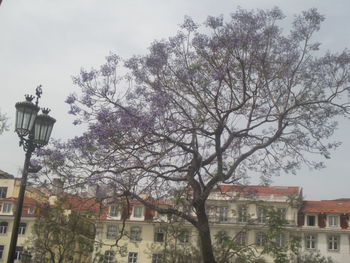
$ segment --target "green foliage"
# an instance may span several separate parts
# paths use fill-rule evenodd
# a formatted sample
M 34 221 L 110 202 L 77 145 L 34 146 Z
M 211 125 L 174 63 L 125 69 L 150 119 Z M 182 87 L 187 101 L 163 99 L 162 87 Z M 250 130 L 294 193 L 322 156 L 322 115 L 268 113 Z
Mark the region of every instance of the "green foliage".
M 307 253 L 301 254 L 296 257 L 295 262 L 296 263 L 334 263 L 336 262 L 331 259 L 333 258 L 327 257 L 327 258 L 321 255 L 320 252 L 309 252 Z
M 161 223 L 162 228 L 164 229 L 165 235 L 165 239 L 162 245 L 162 250 L 160 251 L 163 257 L 163 262 L 172 263 L 195 263 L 202 262 L 202 258 L 197 242 L 198 238 L 192 230 L 192 228 L 185 228 L 175 222 L 170 224 L 166 223 Z M 154 251 L 154 247 L 150 247 L 150 252 Z
M 285 226 L 288 225 L 288 221 L 285 218 L 285 216 L 280 214 L 275 208 L 271 207 L 265 207 L 265 213 L 268 219 L 267 222 L 266 240 L 266 244 L 264 247 L 263 253 L 270 254 L 274 257 L 274 263 L 284 263 L 288 262 L 290 258 L 289 251 L 296 254 L 299 243 L 299 239 L 293 236 L 286 231 Z M 288 241 L 287 239 L 288 233 L 289 234 Z
M 263 256 L 268 255 L 273 257 L 275 263 L 285 263 L 290 262 L 298 252 L 300 241 L 299 237 L 293 235 L 287 231 L 286 227 L 288 223 L 283 214 L 274 207 L 265 205 L 264 202 L 255 202 L 256 205 L 262 208 L 262 212 L 266 218 L 266 222 L 264 225 L 260 225 L 261 232 L 263 233 L 263 244 L 259 250 L 257 248 L 255 243 L 249 244 L 241 244 L 238 239 L 238 235 L 231 237 L 224 231 L 219 231 L 215 236 L 216 243 L 214 247 L 215 255 L 218 263 L 234 262 L 245 263 L 249 263 L 264 262 Z M 254 220 L 250 219 L 245 227 L 241 231 L 248 233 L 254 225 Z
M 38 263 L 47 263 L 45 262 L 60 263 L 69 262 L 74 259 L 82 263 L 90 261 L 89 257 L 93 250 L 94 234 L 94 224 L 89 220 L 90 216 L 79 211 L 66 210 L 66 204 L 67 200 L 62 200 L 57 201 L 55 206 L 46 205 L 42 207 L 40 216 L 37 218 L 33 228 L 33 235 L 35 236 L 34 247 L 35 252 L 33 262 Z
M 218 263 L 234 262 L 245 263 L 255 263 L 264 262 L 262 258 L 260 253 L 258 253 L 253 244 L 240 245 L 238 241 L 236 236 L 231 238 L 225 231 L 220 231 L 213 237 L 215 238 L 214 251 L 216 259 Z

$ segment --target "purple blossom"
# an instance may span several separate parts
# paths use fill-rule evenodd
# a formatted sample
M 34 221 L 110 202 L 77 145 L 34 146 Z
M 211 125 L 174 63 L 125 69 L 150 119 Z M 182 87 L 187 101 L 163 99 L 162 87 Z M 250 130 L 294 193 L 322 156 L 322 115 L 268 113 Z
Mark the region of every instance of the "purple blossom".
M 96 193 L 96 197 L 102 199 L 106 198 L 107 196 L 108 198 L 108 192 L 106 188 L 107 187 L 101 187 L 97 186 Z
M 115 54 L 111 53 L 110 55 L 106 57 L 107 62 L 111 64 L 117 65 L 120 60 L 120 57 Z
M 93 70 L 92 70 L 89 72 L 87 72 L 82 69 L 80 74 L 81 76 L 82 83 L 83 82 L 87 82 L 93 80 L 96 75 L 96 72 Z
M 90 107 L 94 105 L 94 101 L 90 95 L 86 94 L 85 94 L 82 99 L 82 103 L 88 107 Z
M 100 91 L 103 96 L 109 96 L 107 95 L 111 93 L 110 90 L 110 86 L 107 84 L 103 86 Z
M 97 120 L 101 122 L 106 122 L 110 119 L 111 115 L 111 111 L 107 108 L 103 108 L 98 112 L 97 116 Z
M 77 119 L 76 118 L 73 122 L 73 125 L 79 125 L 83 122 L 81 120 Z
M 77 99 L 76 94 L 71 94 L 66 98 L 65 103 L 70 104 L 71 104 L 75 103 L 76 99 Z
M 216 80 L 222 80 L 224 78 L 225 74 L 226 73 L 222 70 L 218 71 L 217 71 L 212 74 L 213 79 Z
M 208 16 L 208 17 L 206 21 L 206 25 L 214 29 L 215 29 L 222 26 L 223 24 L 223 17 L 222 15 L 218 17 Z
M 70 110 L 68 112 L 69 114 L 76 115 L 81 112 L 81 110 L 78 106 L 74 105 L 71 104 L 70 106 Z
M 150 48 L 151 53 L 147 59 L 146 60 L 146 66 L 151 68 L 151 69 L 156 71 L 160 69 L 167 63 L 168 57 L 167 50 L 167 46 L 165 43 L 161 42 L 154 42 Z
M 208 44 L 209 40 L 207 36 L 200 34 L 197 35 L 193 38 L 192 43 L 196 48 L 203 49 L 208 46 Z
M 190 32 L 191 32 L 195 31 L 198 27 L 198 25 L 193 21 L 191 17 L 187 16 L 185 16 L 184 19 L 184 21 L 182 25 L 181 24 L 181 28 L 183 28 L 189 31 Z
M 102 65 L 100 71 L 102 75 L 106 77 L 107 76 L 108 76 L 112 75 L 115 70 L 115 67 L 111 66 L 107 64 L 103 64 L 105 65 Z

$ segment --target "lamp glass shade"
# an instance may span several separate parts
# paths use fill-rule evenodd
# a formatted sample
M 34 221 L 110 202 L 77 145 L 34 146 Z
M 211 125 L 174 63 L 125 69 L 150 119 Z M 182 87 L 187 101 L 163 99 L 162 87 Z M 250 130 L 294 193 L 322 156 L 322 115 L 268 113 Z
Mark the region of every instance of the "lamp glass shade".
M 20 136 L 24 136 L 28 135 L 31 131 L 33 127 L 39 108 L 29 100 L 27 98 L 27 101 L 16 103 L 15 108 L 16 106 L 16 115 L 15 130 L 18 134 Z
M 42 146 L 46 145 L 49 141 L 53 127 L 53 126 L 56 121 L 54 118 L 50 117 L 47 113 L 44 113 L 37 116 L 35 121 L 34 132 L 34 143 L 38 145 Z

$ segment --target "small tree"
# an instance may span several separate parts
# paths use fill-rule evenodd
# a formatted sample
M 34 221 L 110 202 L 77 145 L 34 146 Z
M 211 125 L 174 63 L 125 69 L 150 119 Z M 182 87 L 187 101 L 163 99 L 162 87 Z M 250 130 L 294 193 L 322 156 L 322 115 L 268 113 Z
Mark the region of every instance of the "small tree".
M 8 119 L 6 115 L 1 113 L 0 111 L 0 134 L 7 130 L 8 130 L 8 126 L 7 123 Z
M 33 245 L 35 253 L 34 252 L 33 262 L 40 263 L 45 263 L 49 262 L 54 263 L 58 263 L 73 262 L 73 259 L 83 263 L 86 262 L 90 262 L 93 249 L 94 239 L 94 225 L 89 215 L 80 211 L 71 210 L 67 210 L 67 200 L 61 199 L 56 202 L 56 205 L 52 206 L 46 204 L 40 207 L 40 215 L 36 220 L 33 229 L 34 242 Z
M 320 44 L 312 41 L 313 34 L 319 30 L 324 17 L 313 8 L 296 16 L 289 33 L 284 33 L 277 23 L 285 17 L 277 7 L 271 10 L 248 11 L 240 9 L 231 14 L 231 20 L 224 22 L 223 17 L 209 17 L 205 24 L 207 28 L 203 31 L 190 18 L 186 18 L 179 33 L 167 40 L 155 41 L 146 56 L 137 56 L 125 61 L 124 66 L 131 71 L 125 76 L 119 74 L 120 57 L 113 55 L 108 56 L 107 61 L 99 70 L 82 70 L 79 76 L 72 78 L 82 93 L 70 95 L 66 101 L 71 107 L 70 113 L 76 116 L 75 124 L 87 123 L 87 132 L 65 143 L 55 143 L 55 149 L 42 151 L 48 167 L 74 185 L 98 184 L 104 182 L 114 186 L 116 194 L 124 194 L 159 212 L 180 217 L 188 221 L 198 230 L 203 262 L 215 262 L 208 218 L 205 207 L 208 196 L 219 183 L 237 183 L 250 172 L 258 173 L 264 180 L 281 172 L 294 173 L 303 164 L 313 168 L 322 168 L 323 163 L 309 160 L 310 153 L 316 153 L 328 158 L 331 150 L 340 144 L 328 141 L 337 126 L 336 118 L 349 115 L 348 97 L 350 86 L 350 53 L 346 50 L 338 54 L 328 53 L 323 55 L 317 52 Z M 168 208 L 159 206 L 153 201 L 170 197 L 181 201 Z M 121 89 L 126 80 L 130 88 L 124 94 Z

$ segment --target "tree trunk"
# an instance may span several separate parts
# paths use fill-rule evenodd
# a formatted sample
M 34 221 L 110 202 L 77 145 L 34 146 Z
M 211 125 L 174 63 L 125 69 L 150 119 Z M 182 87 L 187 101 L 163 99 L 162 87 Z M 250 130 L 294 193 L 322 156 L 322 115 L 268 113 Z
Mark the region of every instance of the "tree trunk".
M 201 254 L 203 259 L 203 263 L 216 263 L 214 256 L 211 238 L 209 224 L 207 215 L 206 215 L 204 202 L 202 203 L 201 201 L 201 203 L 195 206 L 197 214 L 198 223 L 197 225 L 197 229 L 199 233 L 200 244 Z

